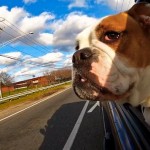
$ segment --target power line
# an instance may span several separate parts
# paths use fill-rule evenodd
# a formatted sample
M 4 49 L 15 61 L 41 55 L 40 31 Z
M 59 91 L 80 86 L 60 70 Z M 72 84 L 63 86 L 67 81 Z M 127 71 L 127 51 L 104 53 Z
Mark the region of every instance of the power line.
M 3 23 L 13 30 L 16 31 L 18 31 L 19 29 L 20 32 L 25 34 L 26 33 L 21 30 L 15 25 L 9 22 L 9 21 L 5 19 L 6 21 L 7 22 L 11 25 L 10 27 L 9 25 L 3 22 Z M 31 40 L 32 40 L 33 43 L 37 44 L 43 49 L 47 52 L 48 50 L 49 52 L 49 49 L 43 45 L 43 44 L 36 41 L 34 39 L 29 39 Z M 12 25 L 13 27 L 17 29 L 18 30 L 16 30 L 11 27 Z M 30 38 L 26 37 L 28 39 Z M 42 45 L 42 46 L 41 47 L 41 45 Z
M 48 69 L 51 68 L 53 70 L 60 69 L 63 67 L 59 68 L 56 68 L 56 63 L 58 67 L 59 65 L 55 62 L 50 62 L 42 63 L 43 59 L 40 58 L 36 58 L 39 60 L 41 59 L 41 62 L 37 62 L 33 60 L 27 60 L 23 58 L 24 59 L 22 59 L 12 56 L 4 54 L 0 54 L 0 57 L 2 57 L 10 59 L 17 61 L 14 63 L 12 63 L 16 65 L 14 66 L 19 66 L 26 67 L 25 65 L 31 65 L 27 67 L 36 69 L 40 68 L 39 71 L 40 74 L 41 70 L 47 70 L 43 67 L 46 67 Z M 9 22 L 8 20 L 4 19 L 4 21 L 0 22 L 4 28 L 1 33 L 4 33 L 1 35 L 5 35 L 8 38 L 15 38 L 15 36 L 13 35 L 24 34 L 22 35 L 27 34 L 21 30 L 15 25 Z M 27 36 L 22 38 L 22 40 L 20 39 L 17 41 L 22 41 L 20 42 L 24 43 L 30 47 L 31 47 L 37 51 L 46 54 L 49 52 L 53 52 L 53 50 L 51 51 L 41 43 L 36 40 L 35 40 L 28 35 Z M 9 45 L 5 45 L 12 48 L 18 51 L 20 51 L 26 54 L 31 56 L 30 54 L 22 51 L 23 50 L 18 50 L 15 48 Z M 27 70 L 22 72 L 20 73 L 22 73 L 30 71 L 31 70 Z M 38 45 L 38 48 L 35 47 L 35 45 Z M 21 62 L 22 63 L 17 63 L 17 62 Z M 7 65 L 10 66 L 11 68 L 11 65 Z M 31 45 L 34 44 L 34 46 Z M 36 68 L 37 66 L 38 68 Z M 10 31 L 12 32 L 9 32 Z M 48 67 L 49 65 L 49 68 Z
M 15 60 L 20 61 L 21 61 L 21 60 L 15 57 L 10 56 L 6 55 L 0 54 L 1 57 L 3 57 Z
M 55 67 L 51 68 L 53 67 L 50 68 L 54 70 L 51 71 L 57 70 L 66 69 L 71 69 L 71 67 L 69 66 L 65 66 L 67 67 Z M 22 71 L 21 73 L 30 72 L 28 71 Z
M 121 12 L 123 9 L 124 0 L 123 1 L 121 7 Z
M 26 61 L 26 63 L 32 65 L 37 66 L 41 66 L 48 65 L 52 64 L 52 62 L 46 63 L 35 63 L 34 61 L 34 63 Z M 16 60 L 22 62 L 23 62 L 23 60 L 15 57 L 2 54 L 0 54 L 1 57 L 4 57 L 9 59 Z
M 119 0 L 117 0 L 116 7 L 116 11 L 117 13 L 118 1 Z
M 21 59 L 11 56 L 0 54 L 1 57 L 3 57 L 14 60 L 19 61 L 24 64 L 22 64 L 23 66 L 26 62 L 26 64 L 32 65 L 33 66 L 29 68 L 39 67 L 43 67 L 41 68 L 49 66 L 53 67 L 52 64 L 53 66 L 53 62 L 41 63 L 29 62 L 27 61 L 24 63 L 23 61 L 25 60 Z
M 20 39 L 19 41 L 20 41 L 26 45 L 27 45 L 38 51 L 40 51 L 42 53 L 46 54 L 46 52 L 38 49 L 33 46 L 32 46 L 26 42 Z M 10 36 L 10 37 L 14 38 L 16 37 L 6 31 L 3 30 L 3 32 Z M 25 37 L 24 38 L 31 42 L 30 40 Z M 27 36 L 29 36 L 28 34 Z
M 51 62 L 49 63 L 44 64 L 46 63 L 43 64 L 39 63 L 34 63 L 36 62 L 33 63 L 29 62 L 25 62 L 31 65 L 38 66 L 45 67 L 51 64 Z M 23 63 L 23 60 L 15 58 L 15 57 L 5 55 L 1 54 L 0 55 L 0 56 L 11 59 L 15 60 L 20 61 Z M 3 30 L 3 32 L 9 35 L 9 36 L 13 38 L 15 37 L 11 34 Z M 28 44 L 26 45 L 28 45 L 33 48 L 37 50 L 35 47 L 31 46 Z M 43 59 L 39 58 L 37 59 L 41 59 L 41 60 Z M 26 44 L 26 42 L 22 42 L 25 43 Z M 15 47 L 14 49 L 16 49 Z M 26 54 L 28 54 L 27 52 Z M 7 46 L 8 46 L 8 45 L 7 44 Z M 10 47 L 11 47 L 11 46 L 10 45 Z M 13 47 L 12 46 L 12 48 L 13 48 Z M 21 50 L 20 49 L 20 51 L 21 51 Z M 23 53 L 24 53 L 24 52 L 23 51 Z M 30 55 L 30 54 L 29 53 L 29 55 Z
M 19 51 L 27 55 L 37 57 L 35 55 L 25 52 L 20 49 L 18 49 L 9 45 L 6 46 L 9 47 L 17 51 Z
M 53 63 L 51 62 L 47 63 L 41 63 L 43 64 L 36 63 L 38 64 L 29 63 L 29 64 L 43 67 L 46 67 L 47 64 L 47 66 Z M 24 52 L 21 50 L 19 50 L 11 46 L 8 46 L 16 50 L 31 56 L 29 53 Z M 42 61 L 44 61 L 40 58 L 37 58 Z M 37 56 L 31 55 L 35 57 Z
M 128 9 L 131 1 L 132 0 L 129 0 L 128 5 Z

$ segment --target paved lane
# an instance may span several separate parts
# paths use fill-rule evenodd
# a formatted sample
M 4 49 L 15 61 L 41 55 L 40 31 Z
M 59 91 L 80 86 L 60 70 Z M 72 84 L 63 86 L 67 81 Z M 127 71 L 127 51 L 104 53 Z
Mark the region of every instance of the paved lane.
M 62 150 L 67 141 L 84 106 L 86 101 L 82 101 L 75 96 L 71 88 L 49 99 L 18 114 L 14 116 L 0 122 L 0 150 L 39 150 L 37 149 L 44 150 Z M 89 150 L 93 150 L 100 149 L 101 144 L 101 138 L 103 133 L 100 122 L 99 112 L 99 108 L 97 107 L 90 113 L 86 113 L 96 102 L 89 102 L 88 106 L 82 121 L 76 137 L 72 145 L 71 149 L 76 150 Z

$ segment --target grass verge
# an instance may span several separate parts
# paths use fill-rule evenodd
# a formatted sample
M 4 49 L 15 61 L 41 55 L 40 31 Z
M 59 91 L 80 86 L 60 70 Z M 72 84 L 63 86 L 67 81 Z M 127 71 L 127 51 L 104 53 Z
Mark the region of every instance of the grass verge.
M 33 102 L 45 97 L 46 97 L 55 93 L 69 87 L 70 85 L 71 87 L 71 82 L 69 83 L 65 83 L 65 84 L 54 87 L 41 91 L 30 94 L 16 99 L 10 100 L 12 101 L 7 101 L 3 103 L 0 104 L 0 110 L 3 110 L 12 106 L 20 104 L 25 102 L 29 102 L 33 101 Z

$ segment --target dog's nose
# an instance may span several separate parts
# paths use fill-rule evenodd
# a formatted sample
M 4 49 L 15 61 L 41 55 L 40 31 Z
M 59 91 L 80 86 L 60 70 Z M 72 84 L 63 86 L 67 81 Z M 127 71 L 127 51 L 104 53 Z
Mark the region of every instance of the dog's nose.
M 89 59 L 92 55 L 92 52 L 90 48 L 85 48 L 80 50 L 79 50 L 75 52 L 72 58 L 73 65 L 74 64 L 78 64 L 84 61 L 85 60 Z

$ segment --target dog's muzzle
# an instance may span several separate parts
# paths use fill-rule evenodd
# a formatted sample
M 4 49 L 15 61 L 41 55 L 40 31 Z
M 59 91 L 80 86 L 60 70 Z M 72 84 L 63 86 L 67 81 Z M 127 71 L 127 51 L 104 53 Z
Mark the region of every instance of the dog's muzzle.
M 77 66 L 82 65 L 82 63 L 86 60 L 90 59 L 92 56 L 92 52 L 90 48 L 84 48 L 75 52 L 72 58 L 72 62 L 74 67 L 79 67 Z

